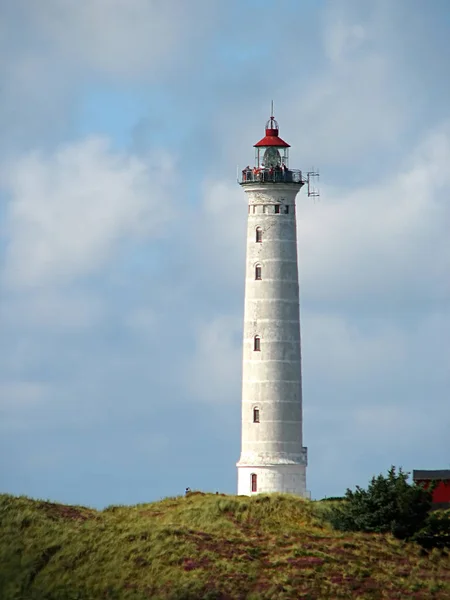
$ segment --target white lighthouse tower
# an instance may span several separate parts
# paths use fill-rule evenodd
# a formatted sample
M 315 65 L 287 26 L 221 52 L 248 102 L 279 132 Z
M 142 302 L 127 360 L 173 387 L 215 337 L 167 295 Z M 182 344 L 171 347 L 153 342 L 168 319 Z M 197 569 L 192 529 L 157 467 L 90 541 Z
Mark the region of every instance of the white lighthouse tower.
M 266 125 L 265 137 L 255 144 L 255 167 L 243 169 L 240 183 L 248 197 L 248 215 L 243 353 L 242 418 L 242 441 L 241 454 L 238 464 L 238 494 L 251 495 L 255 493 L 287 492 L 306 497 L 307 448 L 302 445 L 302 390 L 296 219 L 296 195 L 309 179 L 304 180 L 301 171 L 289 169 L 288 144 L 279 137 L 279 126 L 272 115 Z

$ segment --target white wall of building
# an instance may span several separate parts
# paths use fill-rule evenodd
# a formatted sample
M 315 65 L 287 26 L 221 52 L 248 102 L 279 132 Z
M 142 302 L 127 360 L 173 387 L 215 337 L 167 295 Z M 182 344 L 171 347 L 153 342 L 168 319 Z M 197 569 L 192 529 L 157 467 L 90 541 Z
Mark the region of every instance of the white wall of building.
M 301 353 L 295 200 L 301 184 L 253 183 L 243 185 L 249 202 L 247 241 L 243 358 L 242 417 L 242 446 L 238 469 L 238 494 L 251 494 L 251 474 L 257 476 L 257 492 L 290 492 L 306 497 L 306 452 L 302 440 L 302 408 Z M 262 242 L 256 242 L 256 228 L 262 229 Z M 261 280 L 255 280 L 255 268 L 261 266 Z M 260 351 L 255 351 L 255 335 L 260 338 Z M 259 423 L 254 422 L 254 408 L 259 411 Z
M 290 493 L 303 496 L 307 496 L 306 489 L 306 469 L 304 465 L 281 465 L 276 465 L 268 466 L 238 467 L 238 494 L 245 495 L 252 495 L 255 493 L 268 493 L 275 492 Z M 252 493 L 252 476 L 255 473 L 257 477 L 257 491 Z

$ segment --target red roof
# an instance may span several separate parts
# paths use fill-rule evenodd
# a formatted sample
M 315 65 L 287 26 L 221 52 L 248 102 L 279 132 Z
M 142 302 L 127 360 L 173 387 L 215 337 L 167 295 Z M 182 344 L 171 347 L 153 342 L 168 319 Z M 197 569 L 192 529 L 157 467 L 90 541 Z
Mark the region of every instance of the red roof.
M 445 480 L 450 481 L 450 469 L 446 470 L 413 470 L 413 481 L 418 481 L 439 480 Z
M 278 128 L 267 128 L 265 137 L 255 144 L 254 147 L 264 147 L 268 146 L 283 147 L 290 147 L 290 145 L 283 140 L 278 136 L 279 131 Z

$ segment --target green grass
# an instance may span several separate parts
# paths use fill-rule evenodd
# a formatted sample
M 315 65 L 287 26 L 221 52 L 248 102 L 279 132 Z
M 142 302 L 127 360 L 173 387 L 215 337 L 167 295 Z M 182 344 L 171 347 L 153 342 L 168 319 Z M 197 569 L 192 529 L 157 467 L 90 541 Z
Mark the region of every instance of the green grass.
M 374 534 L 343 534 L 332 530 L 325 519 L 331 503 L 306 501 L 290 495 L 244 497 L 192 493 L 186 497 L 168 498 L 156 503 L 113 507 L 100 511 L 77 506 L 68 506 L 0 494 L 0 600 L 26 600 L 169 599 L 173 600 L 222 599 L 329 599 L 334 600 L 348 598 L 448 600 L 450 596 L 450 557 L 445 551 L 433 551 L 427 554 L 417 545 L 398 541 L 390 536 Z

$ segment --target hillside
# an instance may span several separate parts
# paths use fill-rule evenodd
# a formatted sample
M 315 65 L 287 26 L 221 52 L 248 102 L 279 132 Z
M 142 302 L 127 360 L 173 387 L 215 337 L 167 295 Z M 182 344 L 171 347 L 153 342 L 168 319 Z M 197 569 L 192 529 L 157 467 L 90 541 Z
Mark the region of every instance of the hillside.
M 312 502 L 285 495 L 257 496 L 252 498 L 193 493 L 186 497 L 168 498 L 159 502 L 128 507 L 110 507 L 102 511 L 75 506 L 69 506 L 0 494 L 0 599 L 5 600 L 22 600 L 173 599 L 313 599 L 370 598 L 383 599 L 450 599 L 450 556 L 436 550 L 427 555 L 418 546 L 400 542 L 389 536 L 361 534 L 343 534 L 333 531 L 322 517 L 328 503 Z

